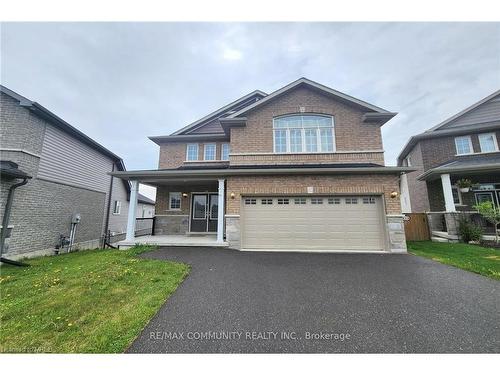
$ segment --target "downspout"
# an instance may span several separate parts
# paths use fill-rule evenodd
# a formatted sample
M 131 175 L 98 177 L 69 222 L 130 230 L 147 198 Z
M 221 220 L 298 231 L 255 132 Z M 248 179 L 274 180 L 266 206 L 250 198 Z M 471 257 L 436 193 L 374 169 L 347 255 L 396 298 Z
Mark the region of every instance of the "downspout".
M 2 228 L 0 234 L 0 261 L 4 263 L 8 263 L 16 265 L 27 266 L 26 264 L 6 259 L 2 257 L 5 241 L 7 234 L 11 211 L 13 202 L 14 194 L 15 189 L 24 185 L 27 184 L 29 178 L 25 177 L 22 182 L 12 185 L 9 189 L 7 201 L 5 208 L 2 224 Z
M 106 216 L 105 227 L 104 235 L 106 236 L 108 232 L 109 227 L 110 209 L 111 208 L 112 192 L 114 176 L 111 176 L 108 199 L 107 210 Z M 116 163 L 114 162 L 113 161 L 112 172 L 116 171 L 115 170 L 115 167 Z

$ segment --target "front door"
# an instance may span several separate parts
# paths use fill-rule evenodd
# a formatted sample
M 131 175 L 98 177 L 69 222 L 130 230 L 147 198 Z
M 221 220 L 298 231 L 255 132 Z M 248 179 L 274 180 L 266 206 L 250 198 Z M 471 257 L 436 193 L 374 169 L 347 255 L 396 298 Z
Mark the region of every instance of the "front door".
M 217 232 L 217 226 L 218 204 L 218 198 L 217 194 L 205 193 L 200 194 L 192 194 L 191 226 L 190 231 L 193 232 Z

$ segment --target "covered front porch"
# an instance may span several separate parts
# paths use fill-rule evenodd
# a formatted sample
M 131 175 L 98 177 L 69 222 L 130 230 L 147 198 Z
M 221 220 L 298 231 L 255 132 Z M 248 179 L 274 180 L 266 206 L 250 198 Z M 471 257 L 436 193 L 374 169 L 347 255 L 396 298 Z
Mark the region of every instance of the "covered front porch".
M 126 236 L 125 240 L 118 242 L 117 246 L 122 249 L 131 247 L 137 244 L 144 244 L 160 246 L 193 246 L 226 247 L 224 224 L 226 191 L 226 181 L 222 178 L 207 177 L 165 178 L 152 178 L 135 176 L 129 179 L 131 187 Z M 136 230 L 136 211 L 139 183 L 157 187 L 156 207 L 152 234 L 145 236 L 135 236 Z
M 419 177 L 420 180 L 426 181 L 430 206 L 431 210 L 428 214 L 428 220 L 433 239 L 437 241 L 457 241 L 459 237 L 458 228 L 460 220 L 466 219 L 473 223 L 482 227 L 484 231 L 483 240 L 491 240 L 495 230 L 494 226 L 483 218 L 474 207 L 476 204 L 486 201 L 491 202 L 495 207 L 500 207 L 500 157 L 491 156 L 487 159 L 483 158 L 472 158 L 431 169 Z M 460 182 L 466 180 L 470 181 L 470 187 L 461 187 Z

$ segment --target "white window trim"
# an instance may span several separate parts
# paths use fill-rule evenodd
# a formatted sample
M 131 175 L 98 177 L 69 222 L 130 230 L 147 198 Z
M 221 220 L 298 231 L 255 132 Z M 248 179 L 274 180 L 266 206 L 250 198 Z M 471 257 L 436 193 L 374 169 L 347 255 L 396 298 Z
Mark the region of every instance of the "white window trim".
M 457 190 L 459 201 L 459 203 L 455 203 L 455 206 L 464 206 L 462 199 L 462 195 L 460 191 L 460 188 L 457 186 L 452 186 L 452 190 L 455 189 Z
M 197 161 L 199 158 L 199 144 L 197 143 L 190 143 L 186 145 L 186 161 Z M 196 148 L 196 159 L 194 160 L 189 160 L 189 147 L 191 146 L 195 146 Z
M 302 113 L 298 114 L 289 114 L 273 118 L 273 154 L 330 154 L 336 152 L 335 129 L 335 123 L 334 116 L 321 114 L 309 113 Z M 294 129 L 301 129 L 302 150 L 301 152 L 295 151 L 291 151 L 290 142 L 290 128 L 275 128 L 275 120 L 281 118 L 295 115 L 318 115 L 316 116 L 331 118 L 332 126 L 331 127 L 320 127 L 316 128 L 316 137 L 317 151 L 306 151 L 305 128 L 291 128 Z M 332 151 L 322 151 L 321 138 L 321 129 L 328 129 L 332 129 Z M 286 152 L 280 151 L 281 152 L 276 151 L 275 134 L 276 130 L 284 130 L 286 135 Z M 313 129 L 312 127 L 307 129 Z
M 481 153 L 485 153 L 498 152 L 499 150 L 496 134 L 495 132 L 490 132 L 488 133 L 484 133 L 478 134 L 478 139 L 480 147 Z M 494 147 L 495 149 L 492 151 L 483 151 L 483 147 L 481 143 L 481 137 L 484 136 L 491 136 L 493 137 Z
M 474 153 L 471 137 L 472 136 L 460 136 L 454 138 L 455 143 L 456 155 L 469 155 Z M 459 153 L 458 150 L 457 141 L 458 139 L 462 139 L 465 138 L 467 139 L 469 144 L 469 148 L 470 152 L 468 153 Z
M 169 192 L 169 211 L 181 211 L 182 207 L 182 196 L 181 192 Z M 172 198 L 174 195 L 178 195 L 179 199 L 179 208 L 172 208 Z
M 215 143 L 206 143 L 208 144 L 204 144 L 204 156 L 203 160 L 206 161 L 216 161 L 217 159 L 217 144 Z M 214 148 L 214 158 L 212 159 L 207 159 L 207 146 L 213 146 Z
M 120 215 L 121 213 L 121 201 L 119 200 L 114 200 L 113 205 L 113 210 L 112 214 L 115 215 Z M 117 212 L 116 213 L 115 209 L 118 208 Z
M 230 148 L 230 143 L 222 143 L 221 146 L 221 161 L 227 161 L 229 160 Z M 225 160 L 223 157 L 223 151 L 226 146 L 228 150 L 227 157 Z

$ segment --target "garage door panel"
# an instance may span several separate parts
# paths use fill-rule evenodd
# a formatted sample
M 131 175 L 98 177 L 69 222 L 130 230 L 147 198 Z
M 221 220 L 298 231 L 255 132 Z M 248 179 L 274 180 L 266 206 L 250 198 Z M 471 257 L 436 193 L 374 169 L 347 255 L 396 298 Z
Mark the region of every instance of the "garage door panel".
M 364 196 L 350 197 L 333 197 L 305 197 L 306 204 L 295 204 L 294 197 L 288 197 L 289 204 L 278 204 L 278 198 L 282 203 L 284 198 L 268 197 L 255 199 L 255 204 L 246 204 L 243 198 L 242 219 L 242 239 L 244 248 L 293 249 L 332 250 L 384 250 L 384 239 L 381 212 L 382 203 L 380 197 L 368 197 Z M 323 204 L 312 204 L 321 200 Z M 271 204 L 262 204 L 262 199 L 266 202 Z M 339 204 L 332 204 L 335 200 Z

